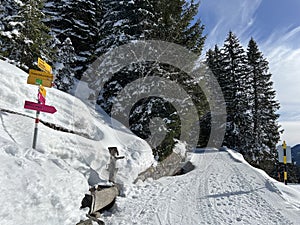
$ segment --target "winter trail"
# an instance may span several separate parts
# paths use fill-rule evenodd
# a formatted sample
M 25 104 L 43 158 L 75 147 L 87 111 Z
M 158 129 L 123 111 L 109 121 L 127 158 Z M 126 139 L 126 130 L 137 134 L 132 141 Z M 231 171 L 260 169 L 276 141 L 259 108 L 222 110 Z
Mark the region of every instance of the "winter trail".
M 203 224 L 293 224 L 299 224 L 300 216 L 300 209 L 290 204 L 284 200 L 280 191 L 270 181 L 257 171 L 250 166 L 235 159 L 227 152 L 223 152 L 214 150 L 191 154 L 191 160 L 196 167 L 196 169 L 189 173 L 181 176 L 173 177 L 166 177 L 155 181 L 140 183 L 126 191 L 126 198 L 118 198 L 117 203 L 118 207 L 112 215 L 104 215 L 105 224 L 125 224 L 131 221 L 131 224 L 145 224 L 149 225 L 158 224 L 168 225 L 177 224 L 188 224 L 192 225 Z

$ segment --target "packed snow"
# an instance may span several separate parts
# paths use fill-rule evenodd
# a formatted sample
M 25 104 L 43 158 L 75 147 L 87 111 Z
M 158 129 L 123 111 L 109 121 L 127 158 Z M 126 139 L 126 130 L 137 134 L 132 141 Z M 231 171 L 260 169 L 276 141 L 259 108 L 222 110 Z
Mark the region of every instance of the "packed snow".
M 118 161 L 117 182 L 124 184 L 124 195 L 117 197 L 116 205 L 101 216 L 106 225 L 128 225 L 132 224 L 155 225 L 164 225 L 183 224 L 187 225 L 206 224 L 300 224 L 300 185 L 292 184 L 285 185 L 274 180 L 261 170 L 251 167 L 240 154 L 228 149 L 221 151 L 214 149 L 198 149 L 188 154 L 188 158 L 195 166 L 194 170 L 181 176 L 165 177 L 155 180 L 150 179 L 132 184 L 138 174 L 155 163 L 151 150 L 147 143 L 122 128 L 113 127 L 107 115 L 97 112 L 78 99 L 55 89 L 47 89 L 46 104 L 53 106 L 58 110 L 55 114 L 41 113 L 40 119 L 51 127 L 40 123 L 36 150 L 32 148 L 35 112 L 23 109 L 25 100 L 36 101 L 38 87 L 26 84 L 27 74 L 6 62 L 0 61 L 0 163 L 0 199 L 2 203 L 0 210 L 0 224 L 11 225 L 59 225 L 74 225 L 85 218 L 88 209 L 80 210 L 81 200 L 88 191 L 90 185 L 107 182 L 107 165 L 109 156 L 108 147 L 116 146 L 125 159 Z M 183 154 L 185 145 L 179 144 L 176 151 Z M 53 130 L 53 125 L 65 131 Z

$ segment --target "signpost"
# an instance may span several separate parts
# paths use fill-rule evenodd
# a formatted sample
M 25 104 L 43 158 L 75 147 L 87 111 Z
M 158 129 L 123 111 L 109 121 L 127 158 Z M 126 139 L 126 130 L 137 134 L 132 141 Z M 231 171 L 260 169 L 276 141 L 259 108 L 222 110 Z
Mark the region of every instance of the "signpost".
M 43 112 L 50 113 L 52 114 L 56 112 L 57 111 L 55 107 L 42 104 L 29 101 L 25 101 L 24 108 L 26 109 L 38 111 Z
M 45 105 L 46 101 L 45 97 L 40 93 L 38 93 L 38 100 L 40 103 L 41 104 Z
M 29 75 L 27 79 L 27 83 L 29 84 L 38 85 L 42 85 L 46 87 L 52 87 L 52 83 L 54 76 L 51 74 L 50 73 L 36 70 L 30 69 L 29 71 Z
M 39 93 L 40 94 L 45 98 L 46 96 L 46 89 L 41 85 L 40 84 Z
M 31 69 L 29 71 L 29 76 L 40 76 L 46 79 L 47 78 L 51 79 L 52 81 L 54 76 L 53 75 L 53 74 L 47 72 Z
M 31 76 L 30 75 L 27 79 L 27 84 L 38 85 L 44 85 L 42 86 L 47 87 L 51 88 L 52 86 L 52 80 L 43 79 L 43 77 Z
M 33 145 L 32 147 L 35 149 L 36 145 L 38 130 L 39 116 L 40 112 L 44 112 L 54 114 L 56 111 L 55 107 L 51 106 L 45 105 L 46 101 L 46 91 L 45 87 L 47 87 L 51 88 L 54 77 L 52 73 L 52 69 L 50 65 L 49 65 L 44 61 L 40 58 L 38 58 L 38 66 L 42 71 L 31 69 L 29 71 L 29 75 L 27 79 L 27 83 L 30 84 L 35 85 L 39 85 L 38 93 L 37 98 L 38 96 L 38 101 L 37 103 L 29 101 L 25 101 L 24 107 L 25 109 L 34 110 L 36 111 L 35 128 L 34 130 Z
M 52 67 L 40 58 L 38 58 L 38 67 L 42 70 L 51 74 L 52 72 Z
M 286 143 L 284 140 L 283 144 L 277 147 L 278 154 L 278 158 L 279 162 L 283 163 L 284 165 L 284 182 L 286 186 L 287 184 L 287 163 L 292 163 L 291 151 L 291 147 L 286 145 Z

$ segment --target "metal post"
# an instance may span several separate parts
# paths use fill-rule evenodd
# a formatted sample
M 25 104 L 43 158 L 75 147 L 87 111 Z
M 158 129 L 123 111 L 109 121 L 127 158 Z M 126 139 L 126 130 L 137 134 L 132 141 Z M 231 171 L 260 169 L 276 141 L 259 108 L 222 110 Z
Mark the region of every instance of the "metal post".
M 33 143 L 32 148 L 35 149 L 36 149 L 36 144 L 37 140 L 38 130 L 39 117 L 40 111 L 37 111 L 36 114 L 35 123 L 34 134 L 33 139 Z
M 283 154 L 284 152 L 283 156 L 284 170 L 284 182 L 286 186 L 287 184 L 287 156 L 286 152 L 287 146 L 285 141 L 284 141 L 282 146 L 283 148 Z
M 36 111 L 35 126 L 34 130 L 33 143 L 32 148 L 35 149 L 36 149 L 36 145 L 38 132 L 38 127 L 39 119 L 40 111 Z M 38 93 L 39 95 L 40 89 L 40 88 L 39 86 Z M 40 103 L 39 99 L 38 102 L 39 103 Z

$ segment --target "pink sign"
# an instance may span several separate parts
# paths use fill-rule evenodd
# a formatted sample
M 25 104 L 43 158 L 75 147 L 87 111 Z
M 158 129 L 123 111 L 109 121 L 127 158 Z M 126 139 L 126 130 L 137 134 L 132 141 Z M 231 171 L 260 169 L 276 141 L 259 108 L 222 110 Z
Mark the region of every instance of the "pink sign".
M 45 105 L 46 100 L 44 96 L 39 92 L 38 95 L 38 100 L 41 104 Z
M 33 102 L 27 101 L 25 101 L 24 108 L 27 109 L 39 111 L 41 112 L 52 113 L 52 114 L 56 112 L 57 111 L 55 107 L 46 105 Z

